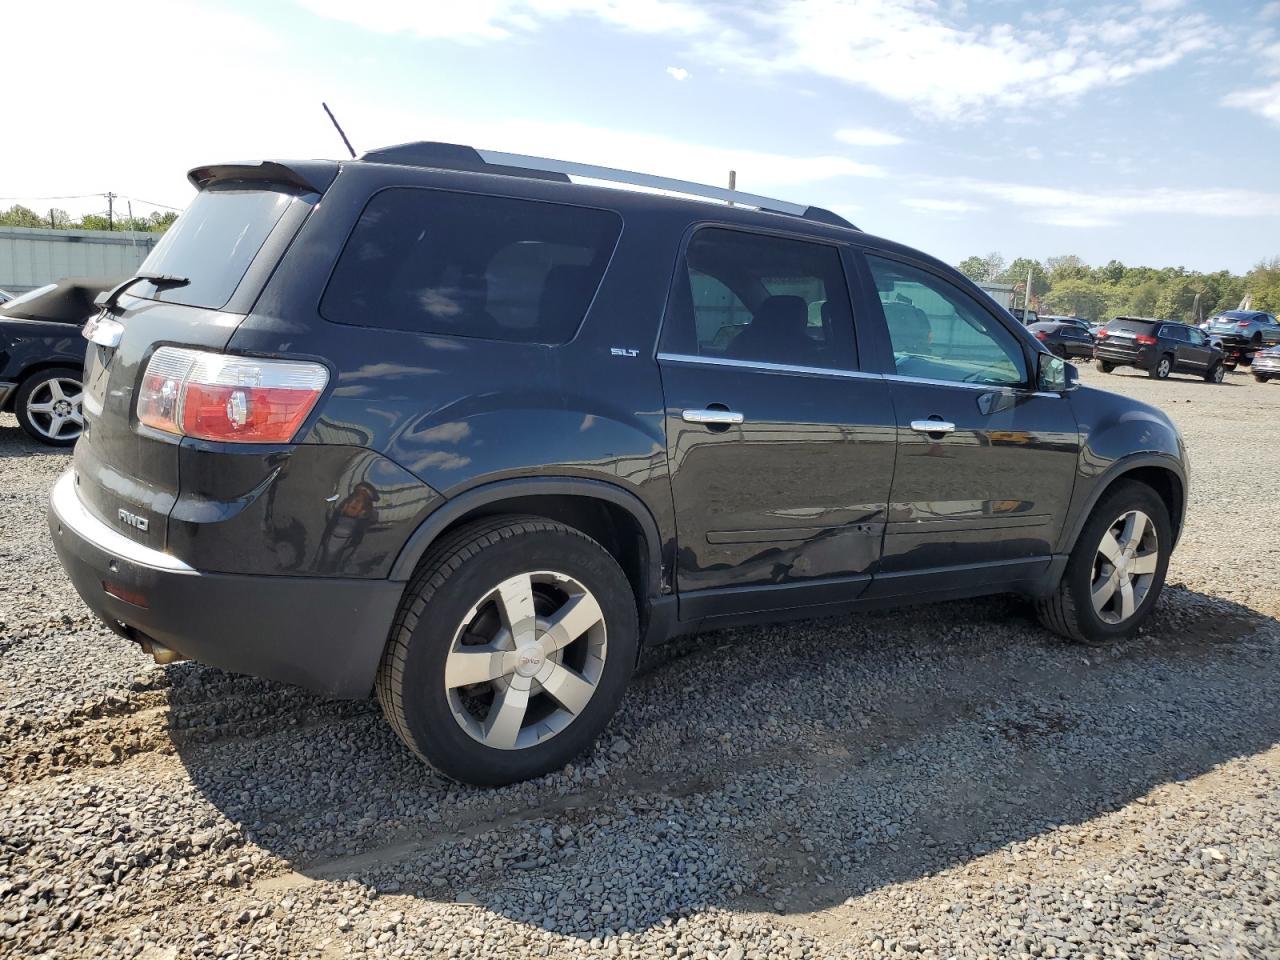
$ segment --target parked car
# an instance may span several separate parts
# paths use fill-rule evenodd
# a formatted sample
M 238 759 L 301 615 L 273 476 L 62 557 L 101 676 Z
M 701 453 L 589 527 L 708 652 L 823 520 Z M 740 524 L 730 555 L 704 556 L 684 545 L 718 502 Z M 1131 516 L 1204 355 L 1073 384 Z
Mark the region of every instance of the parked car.
M 1251 348 L 1255 350 L 1264 346 L 1280 344 L 1280 325 L 1275 316 L 1261 311 L 1246 311 L 1237 310 L 1221 312 L 1208 320 L 1208 332 L 1211 338 L 1220 338 L 1224 347 Z
M 1092 325 L 1089 321 L 1083 318 L 1073 316 L 1055 315 L 1039 315 L 1037 322 L 1054 322 L 1070 324 L 1088 331 Z
M 1033 597 L 1047 627 L 1082 643 L 1108 643 L 1132 635 L 1152 611 L 1183 521 L 1187 473 L 1183 442 L 1167 414 L 1131 399 L 1090 388 L 957 270 L 917 250 L 869 235 L 821 208 L 614 170 L 425 142 L 376 150 L 353 162 L 289 161 L 202 166 L 189 173 L 198 195 L 134 277 L 114 288 L 87 329 L 86 431 L 50 499 L 49 528 L 61 562 L 79 593 L 109 626 L 165 662 L 186 658 L 346 697 L 375 696 L 407 747 L 450 777 L 485 785 L 511 782 L 555 769 L 589 746 L 615 711 L 642 647 L 705 628 L 1011 591 Z M 568 174 L 674 191 L 680 196 L 569 182 Z
M 1070 322 L 1044 320 L 1028 325 L 1027 329 L 1054 354 L 1065 359 L 1076 358 L 1092 358 L 1094 351 L 1094 339 L 1087 329 Z
M 85 351 L 79 328 L 95 311 L 94 298 L 111 285 L 109 280 L 67 279 L 31 291 L 0 305 L 0 410 L 14 414 L 23 430 L 37 441 L 56 446 L 70 446 L 80 437 L 83 421 L 81 411 L 81 380 Z
M 1039 317 L 1036 311 L 1018 307 L 1010 308 L 1010 311 L 1019 321 L 1025 325 L 1029 325 L 1038 321 Z
M 1280 378 L 1280 346 L 1273 346 L 1262 350 L 1255 354 L 1252 366 L 1252 372 L 1255 380 L 1260 383 L 1265 383 L 1274 378 Z
M 1099 332 L 1095 346 L 1096 367 L 1103 373 L 1110 373 L 1118 366 L 1131 366 L 1145 371 L 1153 378 L 1166 379 L 1173 373 L 1192 373 L 1212 383 L 1222 383 L 1226 369 L 1221 348 L 1210 342 L 1203 331 L 1186 324 L 1150 318 L 1116 317 Z

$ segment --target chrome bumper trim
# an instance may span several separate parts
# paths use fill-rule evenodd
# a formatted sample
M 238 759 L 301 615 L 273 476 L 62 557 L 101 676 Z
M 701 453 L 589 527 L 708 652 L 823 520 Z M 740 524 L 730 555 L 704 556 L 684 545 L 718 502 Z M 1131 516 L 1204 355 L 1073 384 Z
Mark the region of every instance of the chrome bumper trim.
M 97 548 L 135 564 L 172 573 L 198 575 L 198 571 L 179 559 L 131 540 L 90 514 L 80 500 L 72 471 L 67 471 L 56 481 L 50 496 L 50 507 L 60 523 Z

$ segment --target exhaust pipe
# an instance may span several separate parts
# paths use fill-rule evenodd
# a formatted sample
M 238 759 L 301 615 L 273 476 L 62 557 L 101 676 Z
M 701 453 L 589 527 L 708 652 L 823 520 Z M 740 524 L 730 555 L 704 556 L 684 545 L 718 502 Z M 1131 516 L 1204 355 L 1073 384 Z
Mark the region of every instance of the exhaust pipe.
M 149 637 L 139 634 L 136 640 L 144 652 L 152 656 L 155 662 L 160 665 L 166 665 L 186 661 L 188 657 L 171 649 Z

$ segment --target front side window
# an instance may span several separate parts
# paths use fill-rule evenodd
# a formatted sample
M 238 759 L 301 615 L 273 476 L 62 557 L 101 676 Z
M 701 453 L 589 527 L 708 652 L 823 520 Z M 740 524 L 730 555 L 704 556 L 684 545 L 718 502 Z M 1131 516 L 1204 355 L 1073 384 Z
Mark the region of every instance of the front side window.
M 413 188 L 391 188 L 377 193 L 366 206 L 339 259 L 321 302 L 322 315 L 335 322 L 432 334 L 550 344 L 564 343 L 574 336 L 598 288 L 622 228 L 620 218 L 612 212 L 543 202 Z
M 847 288 L 838 249 L 823 244 L 717 228 L 699 229 L 689 243 L 684 266 L 677 274 L 670 315 L 664 327 L 663 350 L 678 353 L 751 362 L 850 370 L 856 366 L 852 319 Z
M 1203 332 L 1197 329 L 1189 328 L 1186 331 L 1187 338 L 1192 345 L 1199 346 L 1204 346 L 1206 343 L 1206 338 Z
M 876 285 L 894 353 L 896 372 L 900 375 L 955 382 L 1001 385 L 1022 385 L 1028 381 L 1024 354 L 1015 336 L 962 290 L 937 276 L 901 262 L 870 256 L 866 258 Z

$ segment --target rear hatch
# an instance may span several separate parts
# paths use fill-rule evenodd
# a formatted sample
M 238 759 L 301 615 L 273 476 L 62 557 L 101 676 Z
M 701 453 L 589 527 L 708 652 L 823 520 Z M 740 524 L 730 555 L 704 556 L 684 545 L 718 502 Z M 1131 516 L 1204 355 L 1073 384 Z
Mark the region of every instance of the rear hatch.
M 1131 357 L 1136 356 L 1141 345 L 1135 341 L 1138 336 L 1154 337 L 1157 324 L 1151 321 L 1136 319 L 1116 319 L 1107 324 L 1097 341 L 1097 352 L 1102 355 Z
M 179 438 L 138 423 L 135 398 L 147 361 L 161 344 L 222 350 L 254 302 L 271 270 L 319 195 L 298 183 L 248 179 L 243 176 L 259 170 L 270 173 L 279 165 L 265 164 L 254 167 L 203 168 L 230 172 L 231 176 L 198 178 L 199 169 L 191 174 L 201 191 L 138 270 L 138 276 L 165 279 L 135 279 L 102 314 L 120 324 L 118 342 L 89 343 L 86 356 L 83 435 L 75 450 L 74 466 L 79 497 L 88 510 L 121 534 L 155 549 L 165 549 L 167 519 L 179 492 Z

